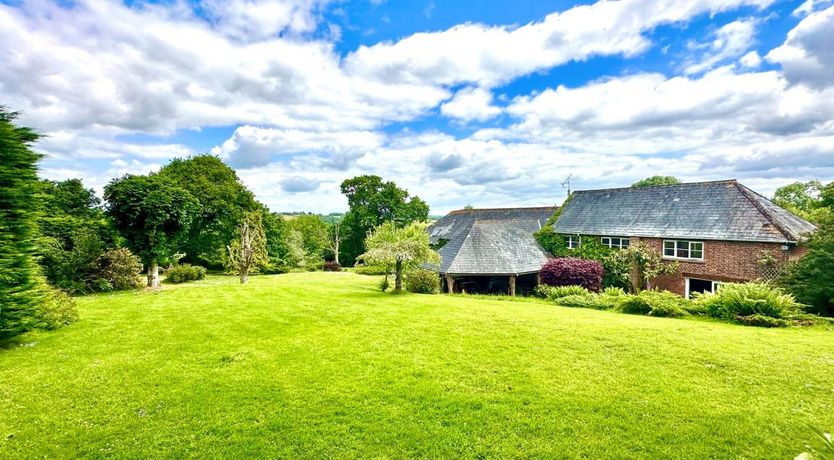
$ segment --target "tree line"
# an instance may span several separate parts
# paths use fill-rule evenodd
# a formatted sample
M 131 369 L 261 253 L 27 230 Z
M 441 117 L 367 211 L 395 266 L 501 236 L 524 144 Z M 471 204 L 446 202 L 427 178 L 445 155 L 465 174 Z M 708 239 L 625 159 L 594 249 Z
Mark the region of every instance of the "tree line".
M 428 220 L 428 204 L 393 183 L 369 174 L 345 180 L 340 187 L 350 206 L 344 216 L 295 215 L 287 217 L 269 210 L 240 180 L 235 171 L 214 155 L 201 155 L 173 160 L 156 172 L 144 175 L 129 174 L 112 180 L 104 188 L 103 201 L 79 179 L 52 181 L 37 178 L 37 162 L 41 157 L 30 148 L 39 137 L 34 130 L 14 125 L 18 114 L 0 106 L 0 252 L 0 339 L 42 325 L 51 318 L 51 327 L 72 321 L 76 315 L 72 299 L 65 295 L 160 285 L 160 269 L 190 265 L 237 273 L 245 283 L 250 273 L 280 273 L 296 269 L 320 270 L 324 263 L 353 265 L 366 250 L 365 241 L 375 228 L 388 221 L 397 227 Z M 139 272 L 146 274 L 140 282 Z

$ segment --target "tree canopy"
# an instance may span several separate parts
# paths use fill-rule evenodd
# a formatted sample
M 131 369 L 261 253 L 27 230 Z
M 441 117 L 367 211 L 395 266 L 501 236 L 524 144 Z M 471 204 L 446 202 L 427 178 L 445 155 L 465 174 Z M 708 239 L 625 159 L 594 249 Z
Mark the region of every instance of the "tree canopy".
M 367 251 L 358 258 L 370 265 L 382 265 L 388 267 L 394 267 L 395 275 L 395 291 L 402 290 L 402 275 L 404 270 L 416 267 L 424 263 L 438 263 L 440 259 L 439 254 L 430 247 L 428 234 L 426 230 L 427 224 L 423 222 L 414 223 L 402 228 L 397 227 L 394 222 L 389 221 L 380 225 L 367 237 L 365 244 Z
M 813 180 L 806 182 L 795 182 L 779 188 L 775 191 L 773 200 L 776 204 L 801 217 L 813 223 L 822 223 L 830 217 L 834 208 L 834 182 L 824 186 L 820 180 Z
M 248 212 L 261 210 L 263 206 L 255 200 L 253 193 L 244 186 L 233 169 L 227 165 L 218 157 L 210 155 L 199 155 L 184 159 L 174 159 L 157 173 L 169 183 L 189 192 L 196 201 L 198 206 L 184 239 L 181 251 L 185 253 L 183 260 L 193 263 L 203 263 L 213 267 L 222 266 L 228 244 L 234 236 L 241 221 Z
M 175 185 L 170 184 L 167 179 L 157 174 L 145 176 L 127 175 L 112 181 L 105 187 L 104 196 L 107 203 L 106 211 L 116 227 L 126 239 L 131 250 L 139 256 L 148 268 L 148 286 L 158 286 L 158 279 L 155 275 L 158 264 L 170 262 L 175 254 L 184 246 L 183 242 L 195 215 L 200 210 L 198 201 L 186 190 Z
M 348 200 L 349 211 L 345 215 L 342 224 L 343 237 L 341 246 L 342 252 L 342 259 L 345 263 L 352 264 L 358 255 L 365 252 L 365 238 L 374 228 L 385 222 L 391 222 L 399 228 L 414 222 L 427 221 L 429 209 L 428 205 L 417 196 L 411 197 L 407 191 L 398 187 L 394 182 L 384 181 L 381 177 L 373 175 L 364 175 L 345 180 L 341 185 L 341 190 Z
M 673 176 L 664 176 L 656 175 L 641 180 L 636 182 L 630 186 L 636 188 L 651 186 L 664 185 L 671 185 L 680 184 L 681 182 L 679 179 Z

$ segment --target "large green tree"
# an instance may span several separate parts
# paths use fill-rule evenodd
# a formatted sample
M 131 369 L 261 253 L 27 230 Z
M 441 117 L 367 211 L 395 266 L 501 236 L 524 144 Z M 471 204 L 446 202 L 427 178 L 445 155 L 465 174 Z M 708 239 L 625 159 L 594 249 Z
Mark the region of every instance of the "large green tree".
M 830 316 L 834 316 L 834 218 L 829 216 L 826 220 L 820 223 L 818 229 L 810 237 L 807 243 L 808 252 L 804 257 L 789 266 L 779 282 L 793 294 L 801 302 L 809 306 L 812 312 Z
M 38 184 L 36 165 L 40 157 L 28 145 L 38 139 L 37 133 L 29 129 L 17 127 L 12 123 L 18 115 L 0 106 L 0 337 L 15 335 L 26 330 L 33 324 L 37 306 L 35 249 L 34 244 L 36 234 L 38 205 L 36 195 Z
M 301 215 L 287 219 L 287 224 L 291 231 L 297 231 L 301 236 L 301 244 L 307 261 L 314 262 L 319 262 L 323 261 L 329 246 L 328 242 L 329 228 L 328 224 L 317 215 L 311 214 L 306 215 Z
M 779 188 L 775 191 L 773 199 L 774 203 L 811 222 L 819 224 L 827 220 L 832 214 L 832 208 L 834 208 L 834 181 L 826 186 L 817 179 L 805 182 L 795 182 Z
M 430 247 L 426 223 L 413 223 L 405 227 L 397 227 L 394 222 L 389 221 L 378 226 L 367 238 L 365 244 L 368 251 L 359 256 L 359 259 L 371 265 L 379 265 L 393 267 L 395 276 L 395 293 L 402 290 L 403 271 L 413 268 L 425 263 L 440 263 L 439 254 Z
M 188 191 L 198 201 L 198 211 L 195 215 L 180 250 L 185 253 L 183 260 L 188 262 L 205 264 L 212 267 L 220 267 L 223 263 L 228 243 L 233 239 L 240 223 L 247 213 L 261 210 L 263 206 L 256 201 L 252 192 L 245 187 L 239 179 L 235 171 L 227 165 L 218 157 L 210 155 L 200 155 L 184 159 L 175 159 L 160 170 L 159 175 L 169 183 Z
M 364 175 L 345 180 L 341 185 L 341 191 L 348 199 L 349 210 L 344 217 L 341 227 L 342 239 L 340 247 L 342 254 L 342 261 L 347 264 L 353 264 L 357 256 L 365 251 L 365 238 L 376 227 L 385 222 L 392 222 L 395 226 L 402 227 L 410 223 L 428 220 L 429 206 L 417 196 L 411 197 L 407 191 L 398 187 L 394 182 L 382 180 L 378 175 Z
M 38 220 L 40 235 L 37 246 L 41 265 L 50 283 L 72 293 L 85 292 L 96 290 L 98 259 L 107 248 L 112 248 L 118 245 L 120 238 L 101 208 L 101 202 L 92 189 L 85 188 L 80 179 L 71 179 L 59 182 L 43 180 L 40 184 L 40 194 L 44 208 Z
M 641 180 L 636 182 L 630 186 L 636 188 L 651 186 L 664 185 L 674 185 L 679 184 L 682 182 L 675 177 L 671 176 L 662 176 L 656 175 Z
M 174 256 L 184 245 L 184 240 L 188 237 L 190 226 L 199 209 L 199 203 L 187 190 L 172 184 L 164 177 L 157 173 L 146 176 L 127 175 L 112 181 L 105 187 L 104 196 L 107 203 L 106 211 L 127 242 L 132 251 L 140 257 L 147 268 L 148 278 L 148 286 L 155 287 L 159 285 L 158 267 L 160 263 L 172 262 Z
M 291 249 L 289 245 L 290 235 L 291 231 L 287 223 L 280 214 L 270 212 L 265 206 L 262 210 L 262 220 L 266 242 L 266 246 L 267 256 L 269 263 L 265 270 L 269 272 L 285 272 L 289 267 L 294 265 Z
M 14 121 L 18 114 L 0 106 L 0 338 L 12 337 L 33 327 L 54 328 L 78 318 L 73 302 L 64 294 L 48 286 L 35 260 L 35 243 L 37 235 L 37 220 L 42 204 L 37 193 L 39 188 L 35 165 L 40 157 L 28 147 L 39 138 L 37 133 L 28 128 L 14 126 Z

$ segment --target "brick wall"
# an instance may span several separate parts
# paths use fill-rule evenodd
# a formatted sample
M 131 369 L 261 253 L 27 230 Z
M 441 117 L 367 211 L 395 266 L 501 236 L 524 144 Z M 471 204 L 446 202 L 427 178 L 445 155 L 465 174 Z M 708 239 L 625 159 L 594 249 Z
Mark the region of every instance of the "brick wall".
M 679 261 L 680 271 L 678 275 L 662 277 L 655 281 L 655 285 L 659 288 L 671 291 L 681 295 L 685 294 L 685 283 L 684 278 L 695 278 L 716 281 L 739 282 L 752 280 L 761 277 L 759 262 L 764 251 L 769 251 L 777 260 L 780 265 L 803 256 L 807 248 L 794 246 L 789 251 L 783 251 L 780 244 L 772 243 L 756 243 L 721 241 L 704 241 L 704 262 Z M 663 238 L 630 238 L 630 244 L 634 245 L 639 241 L 646 243 L 662 254 Z

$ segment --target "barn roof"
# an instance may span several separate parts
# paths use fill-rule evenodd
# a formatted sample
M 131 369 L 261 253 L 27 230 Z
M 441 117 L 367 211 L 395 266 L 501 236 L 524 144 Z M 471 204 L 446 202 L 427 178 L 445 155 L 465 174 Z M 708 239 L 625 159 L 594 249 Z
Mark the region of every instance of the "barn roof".
M 554 229 L 557 233 L 570 234 L 679 238 L 787 243 L 801 241 L 806 234 L 815 230 L 815 226 L 778 206 L 766 198 L 734 180 L 645 187 L 577 191 L 563 207 Z
M 447 240 L 439 251 L 441 258 L 440 273 L 467 275 L 502 275 L 521 274 L 538 272 L 549 256 L 538 244 L 533 236 L 555 212 L 556 207 L 538 207 L 533 208 L 467 209 L 451 212 L 430 226 L 429 231 L 431 243 L 436 244 L 442 240 Z

